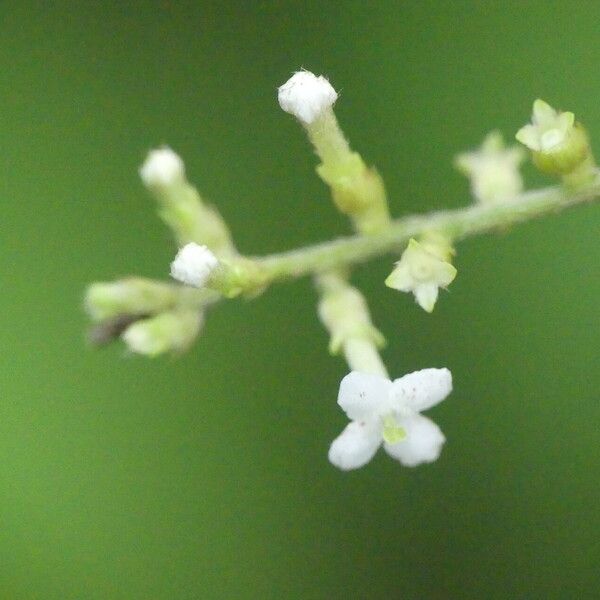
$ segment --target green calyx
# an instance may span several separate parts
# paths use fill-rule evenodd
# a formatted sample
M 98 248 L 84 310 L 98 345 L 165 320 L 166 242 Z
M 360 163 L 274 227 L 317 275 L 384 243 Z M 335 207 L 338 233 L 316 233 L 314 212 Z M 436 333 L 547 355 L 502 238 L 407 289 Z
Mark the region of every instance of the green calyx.
M 217 291 L 227 298 L 233 298 L 243 294 L 247 297 L 252 298 L 261 294 L 267 286 L 269 280 L 263 269 L 253 260 L 242 257 L 238 257 L 230 259 L 222 259 L 218 267 L 211 276 L 209 283 L 210 288 Z
M 532 151 L 532 158 L 534 163 L 538 169 L 547 174 L 564 176 L 570 174 L 585 161 L 591 155 L 591 151 L 588 136 L 584 128 L 578 123 L 576 123 L 563 142 L 559 144 L 554 148 L 537 151 Z
M 368 168 L 358 153 L 352 152 L 347 155 L 343 161 L 323 163 L 317 167 L 317 175 L 330 187 L 334 203 L 339 210 L 353 219 L 358 230 L 366 234 L 374 233 L 387 225 L 389 221 L 386 190 L 382 178 L 374 168 Z

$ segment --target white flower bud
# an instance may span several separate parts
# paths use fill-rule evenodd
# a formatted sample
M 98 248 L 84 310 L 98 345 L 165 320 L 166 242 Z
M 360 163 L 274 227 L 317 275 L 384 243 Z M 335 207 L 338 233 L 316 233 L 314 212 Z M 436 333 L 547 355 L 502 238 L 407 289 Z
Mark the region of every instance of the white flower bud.
M 171 264 L 171 276 L 175 279 L 185 284 L 200 288 L 204 285 L 212 272 L 218 266 L 219 262 L 215 255 L 205 246 L 201 246 L 195 243 L 191 242 L 179 250 L 174 260 Z
M 278 98 L 281 109 L 293 115 L 305 125 L 310 125 L 328 108 L 336 102 L 338 95 L 327 79 L 322 76 L 317 76 L 308 71 L 298 71 L 287 82 L 278 88 Z
M 140 177 L 145 186 L 149 188 L 158 187 L 167 187 L 183 180 L 185 175 L 185 170 L 183 161 L 174 151 L 167 147 L 164 147 L 150 151 L 144 163 L 139 170 Z

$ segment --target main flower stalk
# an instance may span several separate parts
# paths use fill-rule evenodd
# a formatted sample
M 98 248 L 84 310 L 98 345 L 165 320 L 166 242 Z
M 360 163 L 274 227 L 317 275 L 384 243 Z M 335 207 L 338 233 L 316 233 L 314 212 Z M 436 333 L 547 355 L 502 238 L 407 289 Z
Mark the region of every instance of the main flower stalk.
M 454 240 L 458 240 L 499 230 L 573 207 L 600 199 L 600 181 L 596 180 L 583 189 L 572 191 L 561 186 L 555 186 L 522 193 L 509 203 L 496 205 L 473 205 L 463 208 L 420 215 L 414 215 L 392 220 L 389 227 L 374 235 L 358 234 L 281 253 L 252 258 L 258 267 L 266 283 L 298 278 L 320 272 L 362 263 L 384 255 L 401 251 L 409 239 L 433 230 L 446 234 Z

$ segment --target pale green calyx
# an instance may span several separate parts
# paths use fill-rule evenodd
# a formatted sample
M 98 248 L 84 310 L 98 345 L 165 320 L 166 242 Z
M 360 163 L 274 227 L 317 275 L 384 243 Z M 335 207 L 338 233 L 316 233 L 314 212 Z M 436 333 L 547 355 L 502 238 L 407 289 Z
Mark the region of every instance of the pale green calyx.
M 350 151 L 343 161 L 324 162 L 317 167 L 317 172 L 323 181 L 328 184 L 331 190 L 333 200 L 339 211 L 351 217 L 357 230 L 367 234 L 375 233 L 385 227 L 389 221 L 389 216 L 386 191 L 383 180 L 375 168 L 367 166 L 360 155 Z
M 521 128 L 516 135 L 516 139 L 531 150 L 534 163 L 542 171 L 553 175 L 568 176 L 585 166 L 586 177 L 578 176 L 577 183 L 590 178 L 594 167 L 593 158 L 587 134 L 583 127 L 575 121 L 575 115 L 571 112 L 561 112 L 556 110 L 541 99 L 537 99 L 533 105 L 532 122 Z
M 99 282 L 91 284 L 86 291 L 85 304 L 86 311 L 95 323 L 103 320 L 122 315 L 144 315 L 153 314 L 170 308 L 179 300 L 180 287 L 169 283 L 150 280 L 139 277 L 130 277 L 113 282 Z
M 426 311 L 432 313 L 439 294 L 439 288 L 445 288 L 456 278 L 457 270 L 449 261 L 453 253 L 452 247 L 444 237 L 431 235 L 423 239 L 421 243 L 411 238 L 408 245 L 394 269 L 384 283 L 389 287 L 404 292 L 412 292 L 418 304 Z
M 233 298 L 242 295 L 248 298 L 253 298 L 261 294 L 268 284 L 268 278 L 262 268 L 256 261 L 240 256 L 229 259 L 225 259 L 221 260 L 219 266 L 212 274 L 208 283 L 210 287 L 218 292 L 227 298 Z
M 335 289 L 330 289 L 323 293 L 318 306 L 318 312 L 320 319 L 331 335 L 329 349 L 332 354 L 338 354 L 349 340 L 359 338 L 369 341 L 376 347 L 382 347 L 385 343 L 385 339 L 379 330 L 373 326 L 369 313 L 367 304 L 361 293 L 350 285 L 341 285 Z
M 486 136 L 480 148 L 475 151 L 459 154 L 455 160 L 455 167 L 470 179 L 473 196 L 478 202 L 484 204 L 492 204 L 510 201 L 520 194 L 523 188 L 523 182 L 519 168 L 525 157 L 523 149 L 516 146 L 506 147 L 500 131 L 493 131 Z
M 151 357 L 155 357 L 166 352 L 181 353 L 188 349 L 195 340 L 203 324 L 203 312 L 196 310 L 179 309 L 165 312 L 150 318 L 139 320 L 128 327 L 121 336 L 130 351 Z
M 379 348 L 385 344 L 385 338 L 372 323 L 366 301 L 360 291 L 350 285 L 347 280 L 347 276 L 343 273 L 333 271 L 317 275 L 315 282 L 320 293 L 320 299 L 318 307 L 318 316 L 330 335 L 329 351 L 333 354 L 343 354 L 346 360 L 352 369 L 383 376 L 387 376 L 387 371 L 379 353 Z

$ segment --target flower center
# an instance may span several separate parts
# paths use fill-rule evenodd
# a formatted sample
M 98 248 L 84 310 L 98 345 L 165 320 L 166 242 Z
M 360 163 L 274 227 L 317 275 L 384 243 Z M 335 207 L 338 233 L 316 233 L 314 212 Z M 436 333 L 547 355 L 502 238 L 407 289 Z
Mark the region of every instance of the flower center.
M 556 129 L 550 129 L 542 134 L 540 138 L 540 146 L 543 151 L 548 151 L 552 149 L 562 143 L 564 138 L 564 134 L 560 130 Z
M 418 281 L 427 281 L 431 279 L 433 274 L 433 270 L 428 262 L 422 260 L 412 265 L 411 273 L 414 279 Z
M 389 444 L 396 444 L 406 438 L 406 431 L 398 423 L 395 417 L 391 414 L 383 418 L 383 440 Z

